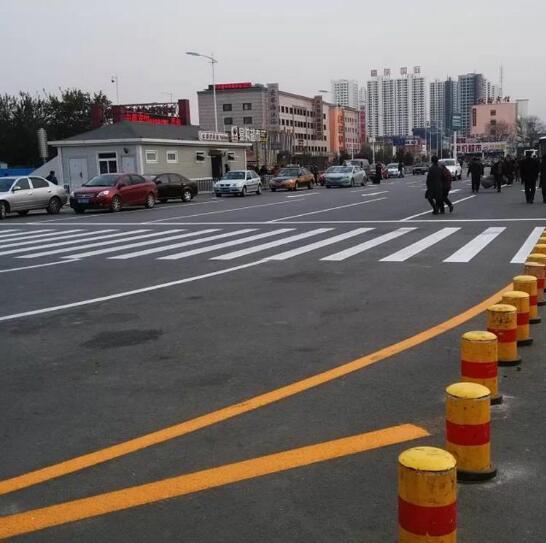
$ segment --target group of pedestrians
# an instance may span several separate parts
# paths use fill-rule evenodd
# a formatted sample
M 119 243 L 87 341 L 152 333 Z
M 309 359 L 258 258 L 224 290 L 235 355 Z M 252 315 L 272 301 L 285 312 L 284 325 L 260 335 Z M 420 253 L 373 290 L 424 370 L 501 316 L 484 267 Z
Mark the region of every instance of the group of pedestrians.
M 451 214 L 455 208 L 449 199 L 449 193 L 451 189 L 452 176 L 449 170 L 443 164 L 439 163 L 438 157 L 433 156 L 431 160 L 431 165 L 427 174 L 425 198 L 429 201 L 434 215 L 445 214 L 445 205 L 449 206 L 448 207 Z

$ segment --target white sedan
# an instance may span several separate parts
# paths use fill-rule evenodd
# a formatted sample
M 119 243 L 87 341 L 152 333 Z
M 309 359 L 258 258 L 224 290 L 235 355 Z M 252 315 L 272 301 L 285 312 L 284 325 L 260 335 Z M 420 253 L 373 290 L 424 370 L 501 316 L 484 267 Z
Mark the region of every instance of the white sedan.
M 462 180 L 462 168 L 460 164 L 454 159 L 442 159 L 438 162 L 447 168 L 451 174 L 454 180 Z
M 366 172 L 358 166 L 331 166 L 324 174 L 326 188 L 337 187 L 353 187 L 357 185 L 365 186 L 367 179 Z
M 217 197 L 220 197 L 224 194 L 229 194 L 238 195 L 243 197 L 247 195 L 248 193 L 253 192 L 259 195 L 262 191 L 261 179 L 255 171 L 251 170 L 235 170 L 226 173 L 221 179 L 214 184 L 213 188 Z

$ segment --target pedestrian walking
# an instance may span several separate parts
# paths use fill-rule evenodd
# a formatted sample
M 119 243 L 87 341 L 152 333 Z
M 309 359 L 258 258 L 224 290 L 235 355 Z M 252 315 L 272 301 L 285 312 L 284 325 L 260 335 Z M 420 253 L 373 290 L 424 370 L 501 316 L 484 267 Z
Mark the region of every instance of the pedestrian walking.
M 440 212 L 440 206 L 443 210 L 443 187 L 442 168 L 438 163 L 438 157 L 434 156 L 431 159 L 431 165 L 427 174 L 426 183 L 426 188 L 425 197 L 429 202 L 433 210 L 433 214 L 436 215 Z
M 452 187 L 452 177 L 451 173 L 445 165 L 441 164 L 442 176 L 442 199 L 441 203 L 439 207 L 439 212 L 444 215 L 445 211 L 445 205 L 447 205 L 449 209 L 450 213 L 453 213 L 454 207 L 452 203 L 449 199 L 449 193 Z
M 401 160 L 398 164 L 399 178 L 404 178 L 404 165 L 402 161 Z
M 225 173 L 226 174 L 230 172 L 230 167 L 228 163 L 226 163 L 224 167 Z
M 546 154 L 543 154 L 540 169 L 540 185 L 542 193 L 543 201 L 545 204 L 546 202 Z
M 536 190 L 536 184 L 540 168 L 540 165 L 537 160 L 528 155 L 520 163 L 520 172 L 523 185 L 524 183 L 526 203 L 533 204 Z
M 381 163 L 377 163 L 375 169 L 375 177 L 374 184 L 380 184 L 382 177 L 382 167 Z
M 472 193 L 478 193 L 480 188 L 481 178 L 484 172 L 484 169 L 482 164 L 478 157 L 474 157 L 471 161 L 468 168 L 467 177 L 471 176 L 472 189 Z
M 516 158 L 514 161 L 514 169 L 515 181 L 521 183 L 520 169 L 519 160 Z
M 491 174 L 494 179 L 494 186 L 499 194 L 501 191 L 502 184 L 503 178 L 503 163 L 500 158 L 496 158 L 491 168 Z
M 515 162 L 509 154 L 504 161 L 504 165 L 503 173 L 507 180 L 507 185 L 512 185 L 514 180 L 515 174 Z
M 48 181 L 56 185 L 58 185 L 58 179 L 56 178 L 55 171 L 52 170 L 46 178 Z

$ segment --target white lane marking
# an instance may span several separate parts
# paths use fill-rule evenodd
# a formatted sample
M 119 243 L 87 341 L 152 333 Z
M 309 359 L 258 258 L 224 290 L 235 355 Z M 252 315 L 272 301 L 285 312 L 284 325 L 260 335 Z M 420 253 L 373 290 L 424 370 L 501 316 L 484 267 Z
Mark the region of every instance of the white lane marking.
M 65 260 L 47 263 L 20 267 L 5 269 L 0 269 L 0 273 L 6 273 L 33 269 L 47 267 L 76 262 L 80 260 L 74 259 L 72 260 Z
M 375 196 L 388 193 L 390 191 L 382 191 L 378 192 L 366 193 L 361 195 L 362 197 Z
M 411 220 L 411 219 L 424 215 L 433 213 L 432 212 L 429 208 L 429 210 L 410 216 L 405 218 L 401 220 L 402 222 Z M 456 204 L 476 197 L 476 195 L 472 195 L 453 202 L 451 203 Z
M 74 254 L 68 255 L 62 258 L 82 258 L 121 251 L 122 250 L 153 245 L 184 238 L 193 237 L 204 234 L 218 231 L 220 229 L 208 229 L 199 231 L 169 236 L 163 238 L 147 240 L 139 242 L 126 244 L 120 246 L 116 245 L 116 246 L 104 249 L 100 249 Z
M 546 229 L 543 227 L 535 227 L 527 239 L 516 254 L 511 261 L 511 263 L 525 263 L 529 255 L 541 236 Z
M 299 198 L 314 195 L 318 195 L 318 193 L 316 192 L 308 192 L 306 193 L 299 194 L 295 195 L 291 195 L 285 197 L 287 198 Z
M 179 229 L 171 230 L 153 233 L 127 236 L 127 232 L 123 234 L 127 237 L 117 239 L 98 242 L 88 243 L 74 247 L 68 247 L 35 253 L 19 256 L 18 258 L 28 259 L 41 257 L 55 254 L 68 253 L 75 250 L 78 251 L 82 249 L 86 249 L 96 247 L 103 247 L 109 245 L 113 245 L 125 242 L 131 242 L 140 239 L 145 239 L 183 231 L 184 230 Z
M 450 262 L 454 263 L 469 262 L 507 228 L 505 227 L 489 227 L 470 241 L 449 257 L 444 260 L 444 262 Z
M 239 245 L 253 241 L 278 235 L 294 230 L 286 228 L 255 235 L 214 245 L 191 250 L 173 254 L 159 258 L 159 260 L 177 260 L 188 257 L 229 247 Z
M 461 191 L 463 189 L 455 189 L 451 190 L 449 194 L 453 194 Z
M 92 237 L 81 239 L 43 244 L 37 243 L 30 247 L 26 247 L 1 251 L 0 250 L 0 255 L 18 254 L 19 253 L 35 251 L 47 248 L 72 245 L 98 239 L 112 238 L 127 235 L 128 232 L 113 234 L 107 232 L 112 232 L 112 229 L 97 230 L 93 234 L 89 233 L 87 234 Z M 139 230 L 134 230 L 134 233 L 150 231 L 147 229 L 141 229 Z M 96 234 L 105 234 L 98 236 Z
M 451 235 L 461 228 L 448 227 L 442 229 L 437 232 L 430 235 L 380 260 L 383 262 L 403 262 L 414 256 Z
M 221 210 L 202 213 L 190 215 L 175 217 L 160 219 L 147 222 L 143 224 L 152 224 L 171 220 L 192 218 L 202 216 L 214 214 L 226 213 L 243 210 L 250 209 L 259 208 L 277 205 L 285 205 L 291 203 L 295 203 L 295 201 L 284 201 L 266 204 L 261 204 Z
M 376 198 L 378 199 L 367 200 L 363 202 L 359 202 L 346 205 L 338 206 L 331 208 L 309 212 L 301 214 L 275 219 L 268 222 L 270 223 L 274 223 L 285 220 L 297 218 L 310 215 L 324 213 L 340 209 L 361 205 L 367 204 L 378 201 L 387 199 L 386 197 Z
M 261 260 L 252 262 L 204 274 L 150 286 L 128 291 L 121 292 L 96 298 L 54 306 L 8 315 L 0 316 L 0 322 L 10 321 L 27 317 L 46 314 L 55 312 L 99 303 L 150 292 L 181 285 L 230 273 L 256 266 L 268 261 L 263 259 Z
M 291 236 L 281 239 L 248 248 L 235 251 L 224 254 L 217 257 L 211 258 L 211 260 L 230 260 L 269 249 L 311 237 L 323 233 L 333 230 L 330 228 L 320 228 L 307 232 Z
M 255 231 L 254 227 L 249 229 L 244 229 L 235 231 L 206 237 L 195 240 L 187 241 L 151 249 L 142 250 L 112 257 L 109 259 L 117 259 L 124 260 L 157 253 L 188 246 L 200 244 L 209 241 L 230 237 Z
M 401 228 L 389 233 L 377 237 L 360 244 L 334 254 L 328 256 L 321 259 L 323 261 L 342 261 L 355 255 L 366 251 L 389 241 L 397 238 L 417 229 L 415 226 L 410 228 Z
M 362 234 L 371 230 L 371 228 L 359 228 L 322 240 L 274 255 L 268 258 L 268 260 L 272 260 L 281 261 L 325 247 Z
M 13 247 L 29 245 L 35 245 L 41 243 L 50 242 L 60 240 L 80 238 L 91 235 L 89 231 L 85 232 L 81 232 L 81 230 L 68 230 L 64 233 L 47 234 L 33 237 L 33 239 L 28 239 L 25 241 L 21 241 L 13 242 L 13 239 L 7 244 L 2 243 L 3 240 L 0 240 L 0 249 L 4 249 Z M 112 228 L 107 230 L 102 230 L 102 232 L 114 232 Z M 73 232 L 79 232 L 81 233 L 68 235 L 67 234 Z
M 0 236 L 4 236 L 7 233 L 12 232 L 18 232 L 18 229 L 0 229 L 0 232 L 2 232 L 2 234 L 0 234 Z
M 0 241 L 15 239 L 18 239 L 29 235 L 47 233 L 47 232 L 51 233 L 53 231 L 50 229 L 42 229 L 40 230 L 14 233 L 4 234 L 0 235 Z

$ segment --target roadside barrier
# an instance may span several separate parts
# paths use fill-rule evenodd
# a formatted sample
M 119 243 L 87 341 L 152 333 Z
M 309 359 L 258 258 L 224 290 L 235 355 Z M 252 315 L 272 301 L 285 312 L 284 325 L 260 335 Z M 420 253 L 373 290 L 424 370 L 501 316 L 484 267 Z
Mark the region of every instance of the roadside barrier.
M 545 254 L 546 256 L 546 242 L 542 241 L 542 239 L 540 239 L 538 244 L 536 244 L 533 250 L 533 253 L 540 254 Z
M 546 305 L 544 292 L 545 284 L 545 275 L 546 265 L 536 262 L 526 262 L 524 268 L 524 275 L 528 275 L 533 276 L 537 278 L 537 306 L 542 306 Z
M 399 524 L 399 543 L 425 543 L 433 541 L 441 541 L 445 543 L 456 543 L 457 494 L 456 475 L 456 467 L 457 463 L 455 457 L 447 451 L 432 447 L 417 447 L 406 450 L 400 455 L 398 461 L 399 506 L 398 510 Z
M 530 315 L 530 297 L 528 293 L 520 291 L 512 291 L 504 294 L 501 303 L 516 307 L 517 313 L 517 329 L 516 333 L 518 346 L 527 346 L 532 344 L 533 340 L 530 336 L 530 327 L 529 323 Z
M 515 306 L 504 304 L 497 304 L 487 308 L 487 330 L 497 336 L 498 342 L 498 366 L 513 366 L 521 363 L 521 359 L 518 355 L 517 342 L 517 310 Z
M 503 399 L 502 395 L 498 392 L 498 343 L 497 336 L 491 332 L 483 331 L 473 331 L 464 333 L 461 339 L 461 371 L 462 381 L 475 383 L 484 386 L 489 389 L 491 396 L 491 404 L 495 405 L 502 403 Z
M 513 278 L 513 289 L 516 291 L 520 291 L 528 293 L 530 298 L 529 323 L 533 324 L 537 324 L 541 322 L 541 319 L 538 313 L 537 300 L 537 281 L 536 277 L 528 275 L 520 275 Z
M 490 428 L 490 392 L 488 388 L 480 384 L 464 382 L 450 385 L 446 390 L 446 449 L 457 458 L 457 478 L 461 481 L 484 481 L 495 477 L 497 471 L 491 463 Z
M 531 253 L 527 258 L 527 262 L 533 262 L 540 263 L 546 266 L 546 255 L 542 254 L 535 253 Z

